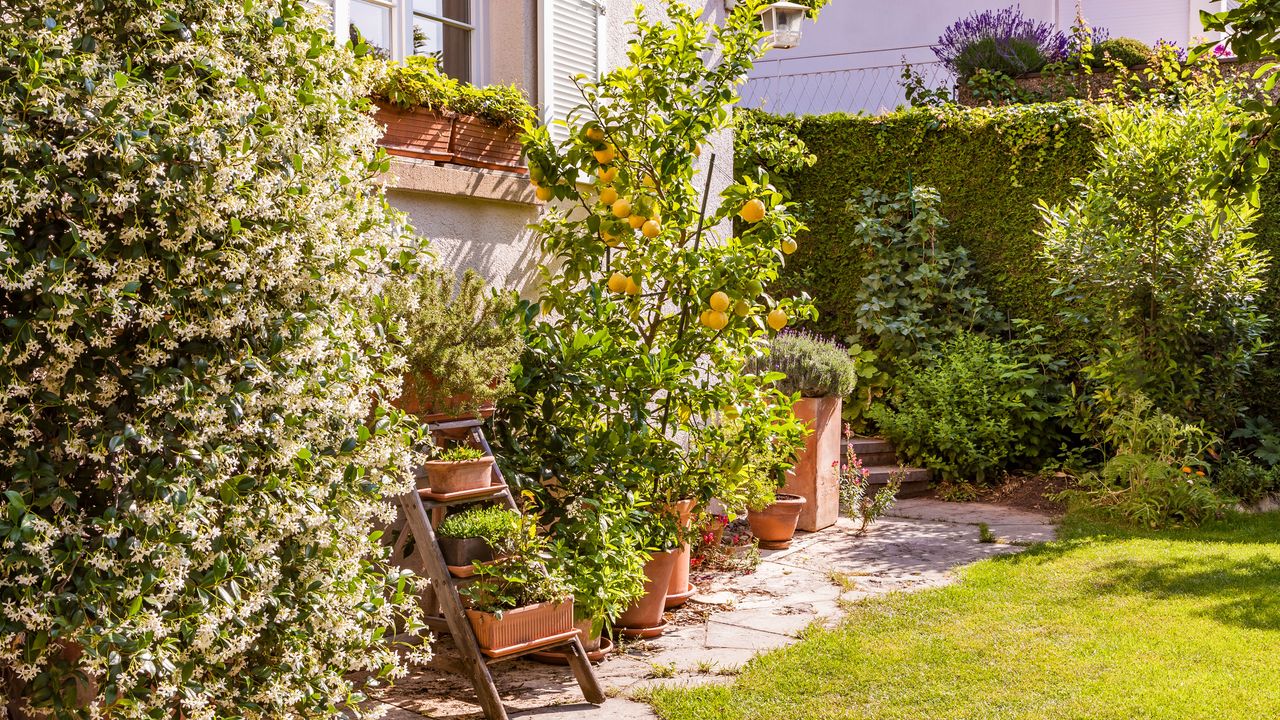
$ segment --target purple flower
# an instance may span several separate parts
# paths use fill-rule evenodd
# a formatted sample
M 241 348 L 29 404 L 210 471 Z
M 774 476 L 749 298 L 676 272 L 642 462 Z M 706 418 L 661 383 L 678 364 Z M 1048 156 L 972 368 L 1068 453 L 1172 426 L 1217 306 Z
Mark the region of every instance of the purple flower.
M 1047 63 L 1065 59 L 1070 39 L 1052 23 L 1039 21 L 1024 16 L 1017 5 L 1005 9 L 973 13 L 948 27 L 933 48 L 935 55 L 950 69 L 962 78 L 970 77 L 979 69 L 1003 72 L 1011 77 L 1041 70 Z

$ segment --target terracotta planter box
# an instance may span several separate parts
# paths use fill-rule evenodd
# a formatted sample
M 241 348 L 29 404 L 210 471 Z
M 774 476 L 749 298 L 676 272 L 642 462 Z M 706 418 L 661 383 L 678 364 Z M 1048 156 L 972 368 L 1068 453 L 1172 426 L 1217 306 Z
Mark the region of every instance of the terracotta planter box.
M 494 458 L 490 456 L 474 460 L 458 461 L 428 461 L 423 464 L 424 477 L 418 477 L 418 488 L 429 490 L 437 494 L 455 493 L 486 488 L 491 485 Z
M 748 510 L 748 520 L 752 533 L 757 539 L 761 547 L 767 549 L 783 549 L 789 547 L 795 532 L 799 515 L 806 503 L 804 497 L 778 493 L 775 502 L 760 511 Z
M 460 114 L 455 124 L 452 143 L 453 161 L 463 165 L 516 172 L 524 174 L 528 172 L 527 166 L 522 156 L 522 146 L 520 142 L 520 130 L 512 126 L 495 126 L 479 118 Z
M 412 378 L 407 374 L 402 380 L 401 395 L 392 402 L 394 406 L 407 413 L 415 415 L 421 422 L 440 422 L 457 419 L 486 418 L 492 417 L 496 407 L 492 404 L 482 405 L 470 414 L 462 413 L 462 408 L 471 401 L 472 396 L 468 393 L 464 393 L 450 397 L 437 404 L 426 403 L 418 396 Z M 436 382 L 430 373 L 425 373 L 426 380 L 434 387 Z M 500 382 L 494 381 L 493 388 Z
M 467 609 L 466 613 L 475 633 L 478 644 L 487 655 L 498 656 L 518 651 L 547 638 L 567 633 L 571 636 L 577 633 L 574 626 L 572 598 L 559 603 L 545 602 L 504 611 L 499 618 L 496 614 Z
M 805 439 L 805 447 L 795 467 L 788 473 L 782 492 L 802 496 L 807 502 L 800 513 L 797 527 L 802 530 L 812 532 L 834 525 L 839 515 L 839 483 L 838 464 L 841 458 L 841 420 L 842 400 L 838 395 L 819 398 L 801 398 L 793 407 L 796 417 L 807 424 L 813 432 Z
M 444 162 L 452 161 L 454 157 L 452 149 L 455 122 L 455 118 L 436 111 L 419 108 L 405 110 L 384 102 L 374 102 L 378 109 L 375 115 L 375 120 L 386 125 L 386 130 L 379 144 L 392 155 Z
M 464 538 L 454 538 L 437 536 L 437 541 L 447 565 L 456 567 L 471 566 L 473 562 L 487 562 L 495 559 L 495 554 L 493 549 L 485 538 L 476 537 Z

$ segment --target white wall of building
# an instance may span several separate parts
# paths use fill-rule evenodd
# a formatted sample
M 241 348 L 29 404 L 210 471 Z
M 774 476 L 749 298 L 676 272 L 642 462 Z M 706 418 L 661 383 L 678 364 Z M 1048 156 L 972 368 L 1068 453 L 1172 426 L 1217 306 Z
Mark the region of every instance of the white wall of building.
M 1055 22 L 1065 32 L 1069 32 L 1077 12 L 1074 0 L 897 0 L 832 0 L 816 21 L 806 21 L 803 35 L 796 48 L 771 50 L 752 74 L 743 97 L 746 105 L 781 113 L 809 114 L 841 110 L 877 113 L 894 108 L 904 100 L 899 83 L 904 58 L 926 77 L 940 84 L 950 84 L 930 48 L 949 24 L 976 11 L 1001 9 L 1017 3 L 1026 17 Z M 1112 37 L 1133 37 L 1152 45 L 1158 40 L 1172 41 L 1184 47 L 1205 37 L 1199 19 L 1200 9 L 1217 10 L 1222 0 L 1082 0 L 1083 13 L 1092 26 L 1108 28 Z

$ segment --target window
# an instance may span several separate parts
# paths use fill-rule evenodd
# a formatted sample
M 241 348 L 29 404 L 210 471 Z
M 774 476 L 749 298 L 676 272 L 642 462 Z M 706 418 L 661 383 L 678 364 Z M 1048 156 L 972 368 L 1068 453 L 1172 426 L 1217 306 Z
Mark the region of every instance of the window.
M 331 8 L 338 42 L 344 42 L 358 32 L 364 41 L 392 59 L 401 59 L 411 54 L 435 57 L 441 70 L 447 75 L 463 81 L 480 84 L 484 83 L 478 62 L 481 43 L 477 29 L 482 12 L 477 9 L 477 0 L 313 0 L 318 4 Z
M 412 47 L 415 54 L 435 57 L 441 70 L 450 77 L 469 82 L 474 82 L 472 62 L 474 26 L 472 22 L 471 0 L 412 0 Z
M 568 130 L 552 121 L 568 119 L 572 109 L 583 101 L 573 77 L 581 73 L 593 81 L 599 78 L 605 63 L 605 8 L 600 0 L 542 0 L 539 5 L 540 39 L 539 43 L 540 87 L 543 122 L 549 125 L 552 136 L 558 140 L 567 137 Z

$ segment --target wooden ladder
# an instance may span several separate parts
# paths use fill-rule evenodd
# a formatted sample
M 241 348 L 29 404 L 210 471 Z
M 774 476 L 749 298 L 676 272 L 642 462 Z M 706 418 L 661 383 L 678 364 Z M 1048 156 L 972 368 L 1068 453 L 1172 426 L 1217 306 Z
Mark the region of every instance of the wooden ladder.
M 448 668 L 470 677 L 487 720 L 507 720 L 507 715 L 489 669 L 490 665 L 538 651 L 557 650 L 564 652 L 586 700 L 593 704 L 603 704 L 605 697 L 595 676 L 579 636 L 575 633 L 569 638 L 556 636 L 498 657 L 486 657 L 479 646 L 452 576 L 437 542 L 434 528 L 450 507 L 483 501 L 498 501 L 512 511 L 520 511 L 496 463 L 492 467 L 492 491 L 456 499 L 434 499 L 428 490 L 410 491 L 399 498 L 406 522 L 400 529 L 394 545 L 396 560 L 404 558 L 406 544 L 412 539 L 416 562 L 409 567 L 429 579 L 431 588 L 423 597 L 422 603 L 426 611 L 425 624 L 432 632 L 449 635 L 461 656 L 461 667 Z M 475 419 L 432 423 L 427 426 L 435 437 L 466 440 L 492 457 L 492 452 L 483 432 L 483 420 Z

